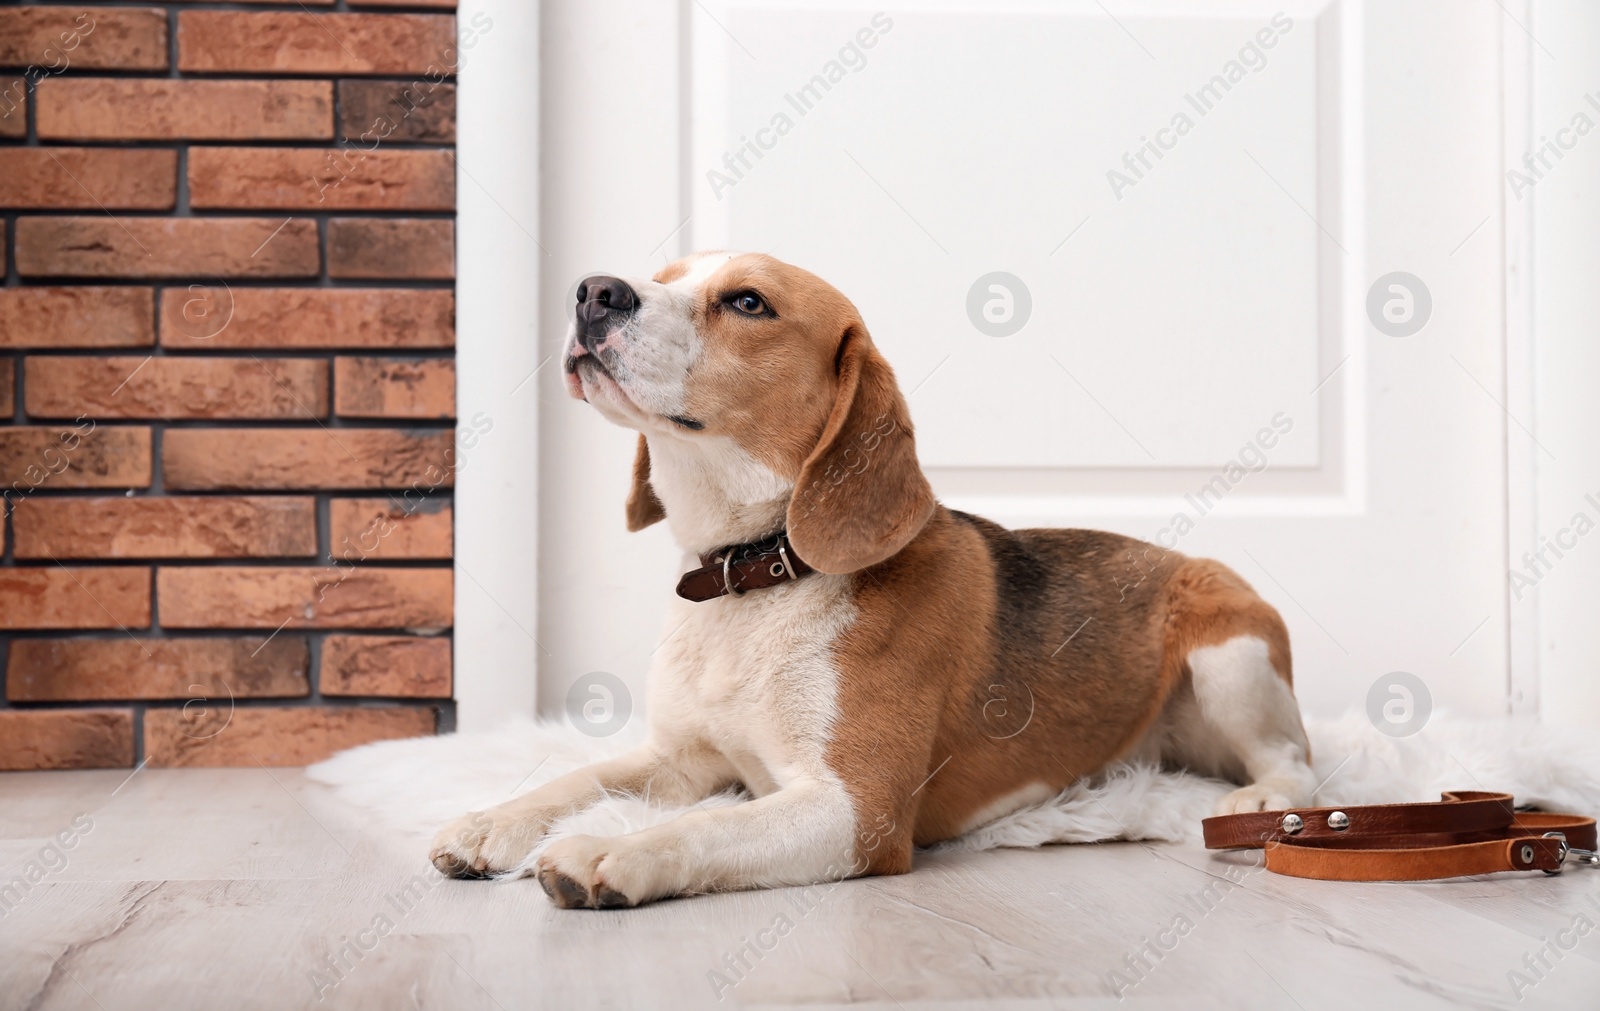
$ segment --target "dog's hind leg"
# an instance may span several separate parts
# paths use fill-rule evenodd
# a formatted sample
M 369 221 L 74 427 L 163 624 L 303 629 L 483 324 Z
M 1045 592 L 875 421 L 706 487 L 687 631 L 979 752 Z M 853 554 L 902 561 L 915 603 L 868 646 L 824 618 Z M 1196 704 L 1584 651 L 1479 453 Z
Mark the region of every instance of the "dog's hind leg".
M 1217 814 L 1302 807 L 1310 803 L 1317 784 L 1309 762 L 1309 746 L 1292 689 L 1291 657 L 1287 630 L 1278 612 L 1228 567 L 1211 559 L 1188 559 L 1175 571 L 1167 587 L 1168 606 L 1164 663 L 1176 683 L 1159 728 L 1162 759 L 1205 774 L 1233 779 L 1243 786 L 1218 802 Z
M 1190 727 L 1189 741 L 1206 736 L 1212 748 L 1219 747 L 1241 767 L 1248 784 L 1221 799 L 1216 808 L 1218 814 L 1281 809 L 1309 805 L 1317 783 L 1309 762 L 1309 747 L 1297 705 L 1287 680 L 1272 664 L 1267 641 L 1255 636 L 1241 634 L 1216 645 L 1194 648 L 1187 657 L 1193 695 L 1201 727 Z

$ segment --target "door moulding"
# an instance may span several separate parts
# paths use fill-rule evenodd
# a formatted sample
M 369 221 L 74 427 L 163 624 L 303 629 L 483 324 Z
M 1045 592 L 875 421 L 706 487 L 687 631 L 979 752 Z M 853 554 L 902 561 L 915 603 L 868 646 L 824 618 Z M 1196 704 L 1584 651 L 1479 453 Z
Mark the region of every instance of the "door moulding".
M 539 53 L 541 4 L 535 0 L 462 0 L 457 23 L 475 26 L 476 43 L 460 53 L 456 163 L 457 229 L 457 474 L 455 490 L 454 693 L 458 729 L 488 730 L 515 716 L 534 716 L 537 668 L 538 464 L 537 335 L 540 267 L 539 204 L 540 61 L 528 55 Z
M 1504 183 L 1500 187 L 1505 236 L 1505 403 L 1507 415 L 1505 446 L 1507 503 L 1506 572 L 1519 568 L 1521 556 L 1538 548 L 1536 443 L 1520 436 L 1509 419 L 1526 418 L 1536 427 L 1535 346 L 1537 331 L 1533 267 L 1536 193 L 1530 190 L 1522 200 L 1508 200 Z M 1521 157 L 1533 147 L 1534 62 L 1531 36 L 1502 24 L 1503 170 L 1521 166 Z M 1508 707 L 1514 716 L 1536 718 L 1540 712 L 1538 595 L 1532 593 L 1517 601 L 1507 587 L 1505 600 L 1508 611 Z M 1533 23 L 1532 0 L 1511 0 L 1507 18 L 1515 17 L 1519 26 Z

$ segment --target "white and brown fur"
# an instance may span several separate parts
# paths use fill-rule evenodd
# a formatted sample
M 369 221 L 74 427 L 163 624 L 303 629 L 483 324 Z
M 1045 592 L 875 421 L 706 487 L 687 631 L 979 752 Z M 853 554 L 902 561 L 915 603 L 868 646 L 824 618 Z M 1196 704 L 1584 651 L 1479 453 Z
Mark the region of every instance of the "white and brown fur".
M 560 907 L 629 906 L 673 896 L 910 871 L 915 847 L 950 838 L 1052 794 L 1118 759 L 1153 759 L 1244 784 L 1219 804 L 1220 813 L 1306 805 L 1315 786 L 1292 684 L 1288 636 L 1278 613 L 1227 567 L 1113 534 L 1081 530 L 1010 530 L 939 505 L 917 463 L 911 420 L 892 373 L 850 301 L 817 277 L 761 254 L 702 253 L 630 284 L 638 305 L 593 348 L 568 341 L 568 388 L 614 422 L 641 431 L 626 514 L 630 530 L 665 519 L 692 568 L 694 555 L 784 531 L 816 574 L 771 588 L 694 604 L 674 597 L 666 637 L 649 675 L 649 739 L 621 757 L 569 774 L 495 808 L 467 815 L 438 833 L 431 859 L 445 873 L 472 878 L 516 868 L 556 820 L 618 791 L 685 806 L 737 784 L 753 799 L 731 807 L 697 810 L 662 825 L 620 837 L 567 837 L 549 844 L 536 864 L 539 881 Z

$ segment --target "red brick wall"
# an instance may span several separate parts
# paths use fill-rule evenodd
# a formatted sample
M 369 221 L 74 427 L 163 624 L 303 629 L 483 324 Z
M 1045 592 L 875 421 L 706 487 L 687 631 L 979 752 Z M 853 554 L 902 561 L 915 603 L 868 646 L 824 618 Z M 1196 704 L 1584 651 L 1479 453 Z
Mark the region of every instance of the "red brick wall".
M 58 3 L 0 7 L 0 477 L 7 505 L 0 570 L 0 768 L 301 764 L 362 741 L 427 733 L 450 723 L 454 384 L 454 72 L 460 62 L 452 0 L 268 2 L 104 7 Z

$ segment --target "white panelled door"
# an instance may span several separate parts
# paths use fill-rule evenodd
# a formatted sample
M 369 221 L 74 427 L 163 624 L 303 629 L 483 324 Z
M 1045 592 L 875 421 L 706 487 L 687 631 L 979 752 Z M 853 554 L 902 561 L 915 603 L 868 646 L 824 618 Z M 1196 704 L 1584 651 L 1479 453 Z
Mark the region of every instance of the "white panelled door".
M 896 7 L 733 0 L 621 5 L 563 0 L 546 4 L 544 354 L 559 348 L 570 284 L 588 270 L 639 273 L 697 247 L 767 251 L 828 278 L 855 301 L 909 394 L 923 461 L 944 502 L 1014 525 L 1096 526 L 1227 561 L 1282 611 L 1293 633 L 1298 693 L 1309 712 L 1363 708 L 1376 681 L 1396 671 L 1415 675 L 1437 704 L 1484 715 L 1508 710 L 1507 449 L 1527 435 L 1506 413 L 1500 81 L 1504 14 L 1494 5 L 1227 0 L 1198 6 L 1181 0 L 1044 0 L 1016 3 L 916 0 Z M 620 521 L 632 439 L 563 397 L 556 375 L 542 377 L 541 705 L 555 711 L 584 674 L 605 669 L 639 692 L 679 559 L 662 529 L 627 536 Z

